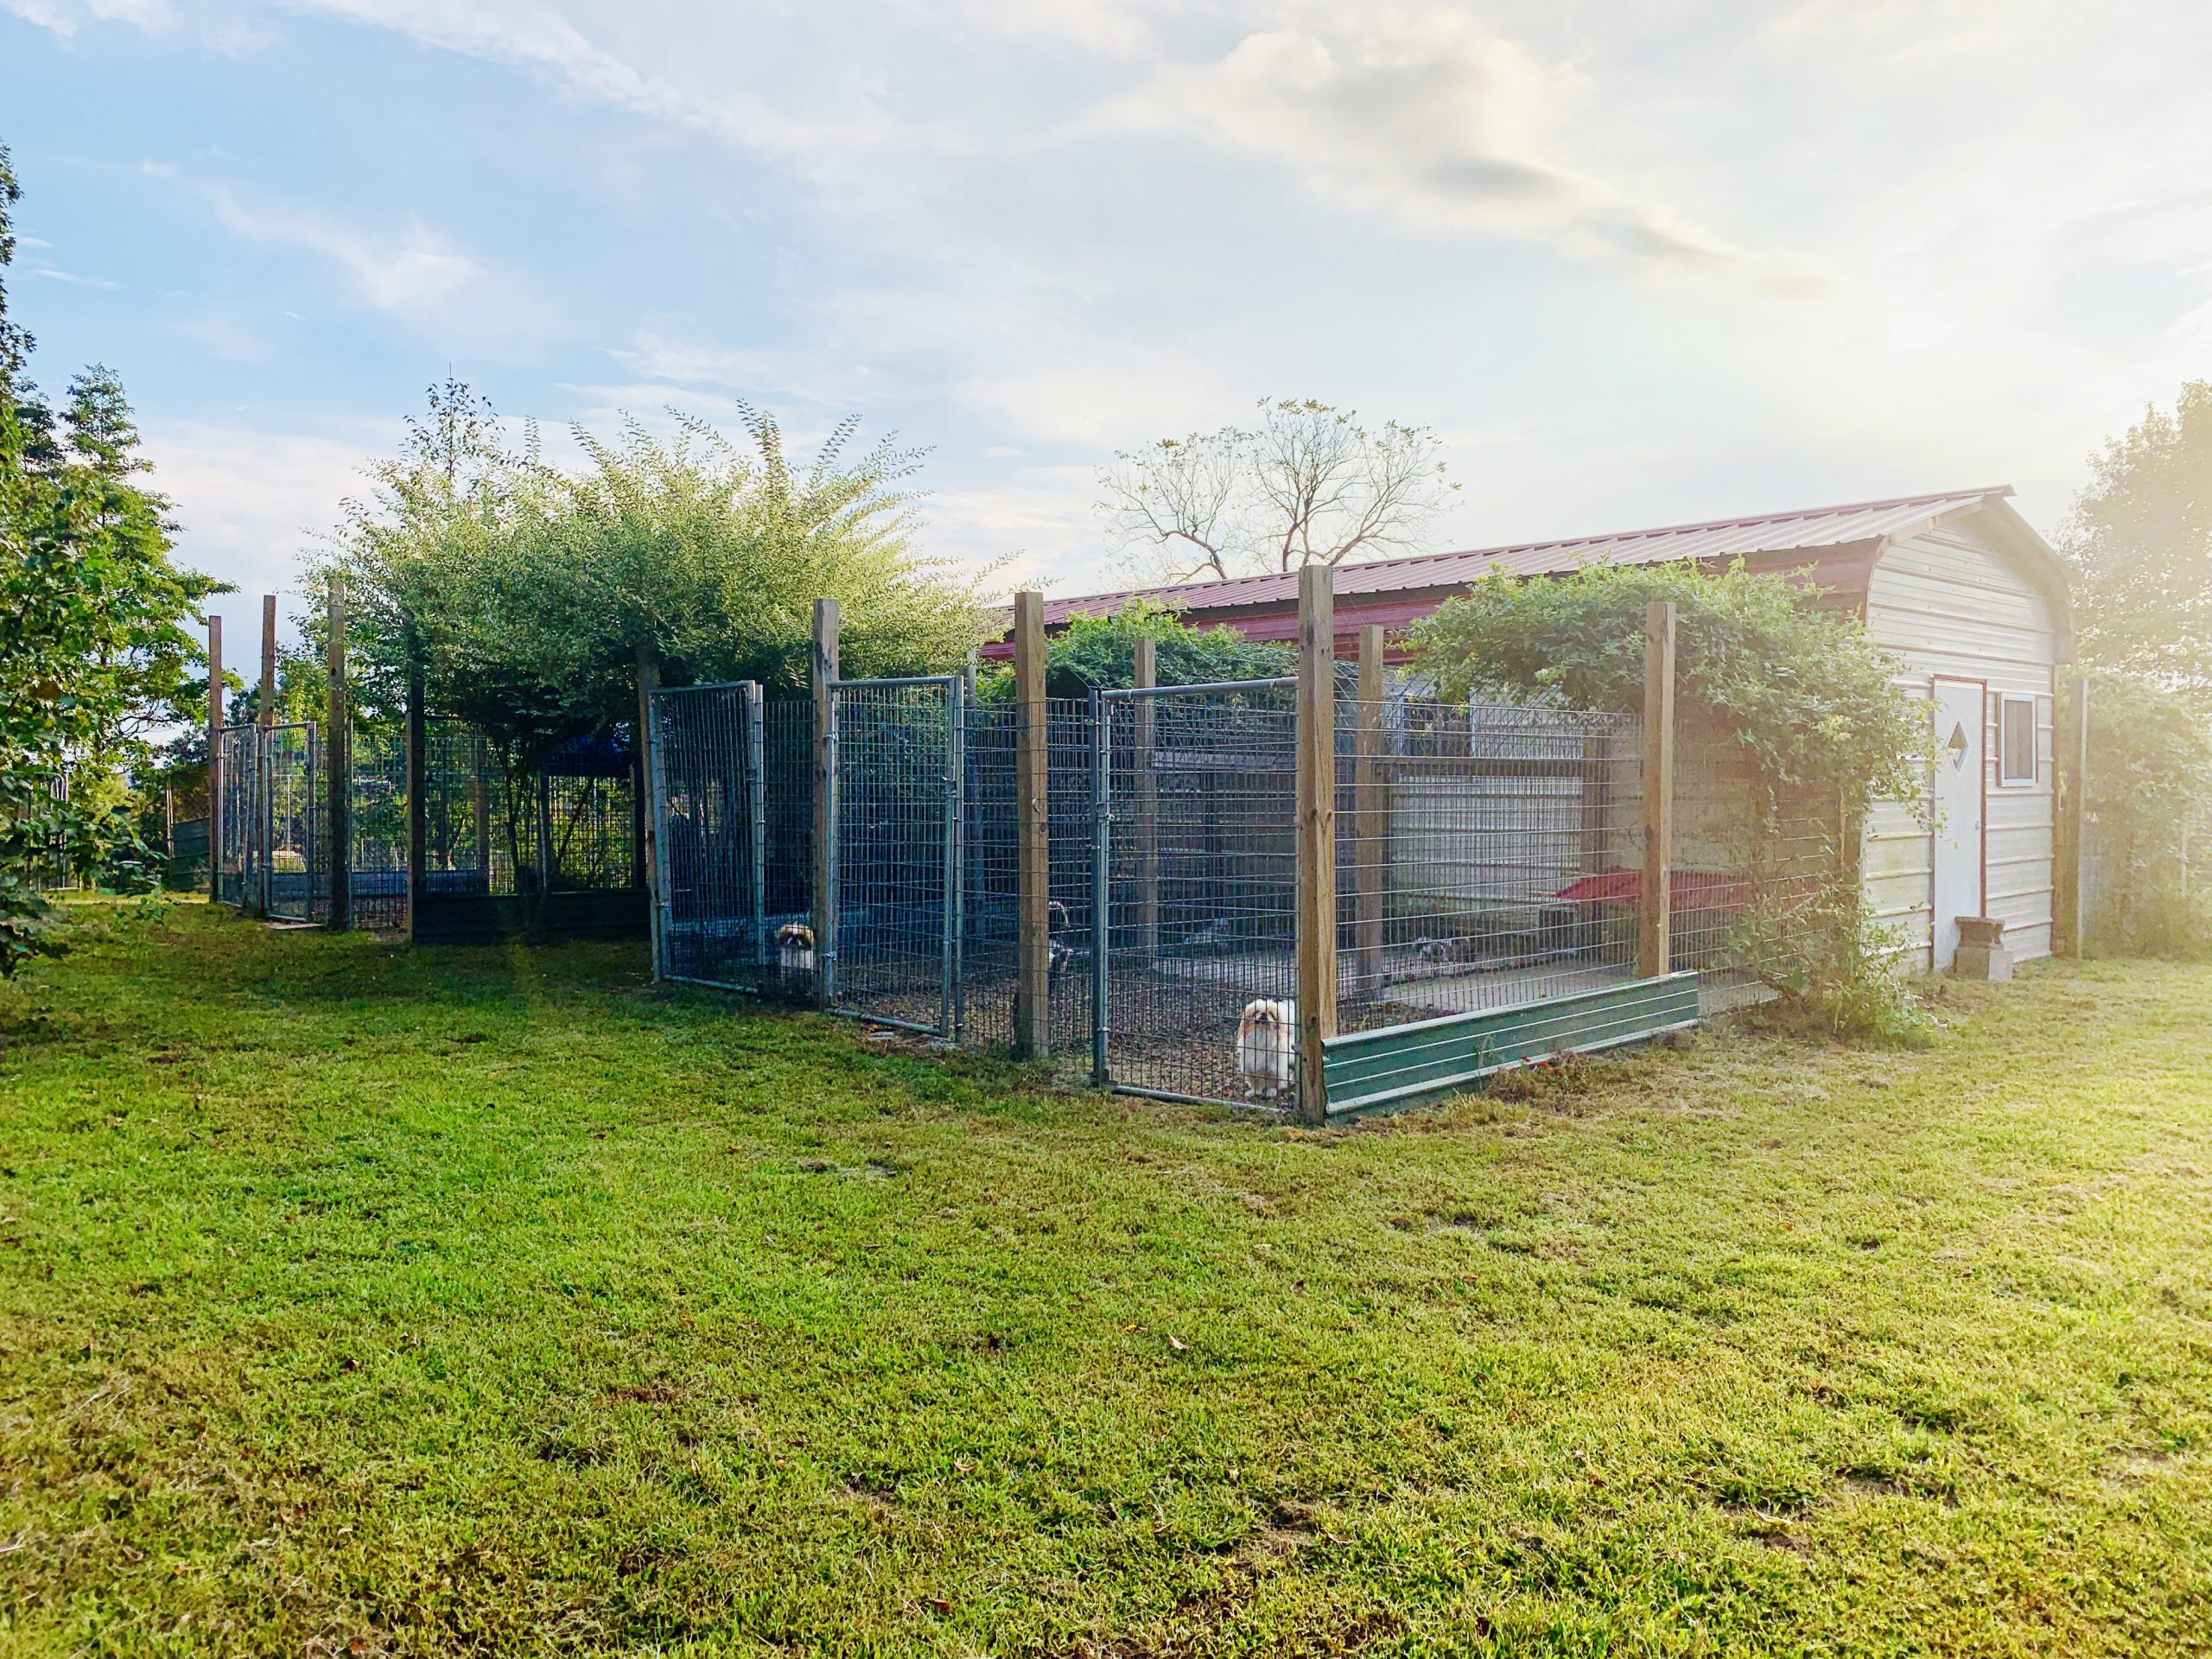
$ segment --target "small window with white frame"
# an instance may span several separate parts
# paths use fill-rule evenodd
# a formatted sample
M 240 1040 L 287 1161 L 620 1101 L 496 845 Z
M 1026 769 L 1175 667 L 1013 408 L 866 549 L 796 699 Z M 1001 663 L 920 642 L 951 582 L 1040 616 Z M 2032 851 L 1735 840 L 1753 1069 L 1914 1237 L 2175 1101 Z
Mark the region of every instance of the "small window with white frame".
M 2037 780 L 2037 700 L 2034 696 L 2005 695 L 1999 697 L 1998 747 L 1999 785 L 2016 787 L 2033 785 Z

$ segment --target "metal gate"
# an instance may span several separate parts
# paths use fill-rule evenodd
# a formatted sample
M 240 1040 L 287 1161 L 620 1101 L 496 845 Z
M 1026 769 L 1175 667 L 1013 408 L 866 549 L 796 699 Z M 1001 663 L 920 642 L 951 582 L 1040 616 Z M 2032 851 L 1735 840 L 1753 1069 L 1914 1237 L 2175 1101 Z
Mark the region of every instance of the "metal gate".
M 957 1039 L 964 1022 L 961 966 L 963 882 L 963 807 L 966 726 L 964 681 L 958 675 L 832 682 L 830 733 L 834 784 L 829 816 L 834 850 L 827 862 L 832 885 L 824 910 L 835 921 L 824 958 L 832 1011 Z
M 321 760 L 315 722 L 270 726 L 263 734 L 263 784 L 260 825 L 265 913 L 273 918 L 305 923 L 314 918 L 319 900 L 327 912 L 327 892 L 321 831 L 322 804 L 317 785 Z
M 766 711 L 760 685 L 748 682 L 665 689 L 652 698 L 654 791 L 660 880 L 654 926 L 661 972 L 665 978 L 752 992 L 777 989 L 775 931 L 795 916 L 777 919 L 770 909 L 766 786 Z

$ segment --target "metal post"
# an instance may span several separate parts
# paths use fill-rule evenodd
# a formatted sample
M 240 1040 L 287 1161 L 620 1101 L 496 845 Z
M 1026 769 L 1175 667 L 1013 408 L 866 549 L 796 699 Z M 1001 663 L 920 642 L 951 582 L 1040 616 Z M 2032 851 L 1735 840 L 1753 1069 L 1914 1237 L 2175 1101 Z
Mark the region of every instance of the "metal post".
M 1014 1047 L 1019 1058 L 1044 1059 L 1050 1052 L 1049 709 L 1046 698 L 1046 654 L 1041 593 L 1020 592 L 1014 596 L 1015 753 L 1014 756 L 1017 917 Z
M 327 926 L 335 932 L 352 928 L 352 756 L 347 658 L 346 594 L 344 576 L 334 574 L 329 579 L 327 608 L 327 673 L 325 747 L 328 761 L 325 837 L 329 878 Z
M 1645 687 L 1643 731 L 1641 804 L 1643 848 L 1638 944 L 1638 974 L 1646 978 L 1665 975 L 1671 967 L 1671 873 L 1674 811 L 1675 692 L 1677 622 L 1674 601 L 1655 599 L 1647 607 Z
M 254 779 L 257 806 L 252 821 L 257 846 L 255 911 L 263 918 L 269 917 L 272 893 L 274 822 L 272 757 L 276 694 L 276 648 L 277 600 L 275 594 L 264 595 L 260 690 Z
M 639 750 L 638 779 L 651 789 L 650 810 L 633 813 L 633 823 L 643 821 L 642 872 L 648 908 L 650 954 L 653 978 L 658 982 L 664 977 L 669 899 L 659 866 L 660 849 L 665 840 L 666 784 L 662 746 L 654 732 L 654 692 L 658 686 L 659 669 L 650 646 L 641 643 L 636 652 L 637 713 L 634 740 Z
M 955 676 L 945 687 L 944 707 L 947 723 L 944 770 L 944 899 L 941 930 L 941 1028 L 948 1039 L 958 1040 L 964 1020 L 962 938 L 964 919 L 963 807 L 965 763 L 964 743 L 965 712 L 964 678 Z
M 535 803 L 537 882 L 537 911 L 542 925 L 552 885 L 554 855 L 550 780 L 541 756 L 535 774 Z
M 1111 1085 L 1109 1049 L 1110 1027 L 1109 1001 L 1111 938 L 1110 916 L 1111 732 L 1108 721 L 1109 703 L 1095 688 L 1090 694 L 1092 844 L 1091 849 L 1091 1011 L 1092 1082 L 1099 1088 Z
M 745 753 L 744 771 L 750 827 L 749 852 L 751 912 L 754 923 L 756 965 L 765 970 L 775 962 L 774 948 L 767 911 L 767 867 L 765 760 L 765 712 L 763 687 L 757 682 L 744 682 L 740 688 L 743 708 Z
M 471 750 L 472 779 L 471 790 L 472 828 L 476 847 L 478 871 L 483 881 L 483 893 L 488 897 L 492 892 L 492 851 L 488 753 L 483 739 L 480 734 L 473 739 Z
M 1296 709 L 1297 879 L 1296 955 L 1298 1056 L 1297 1098 L 1300 1119 L 1313 1126 L 1326 1122 L 1327 1101 L 1324 1061 L 1325 1040 L 1336 1034 L 1338 989 L 1335 819 L 1336 784 L 1333 588 L 1332 566 L 1310 563 L 1300 570 Z
M 836 711 L 834 684 L 839 671 L 839 607 L 836 599 L 817 599 L 813 607 L 810 678 L 812 709 L 812 895 L 816 970 L 815 1006 L 826 1010 L 835 997 L 838 893 Z

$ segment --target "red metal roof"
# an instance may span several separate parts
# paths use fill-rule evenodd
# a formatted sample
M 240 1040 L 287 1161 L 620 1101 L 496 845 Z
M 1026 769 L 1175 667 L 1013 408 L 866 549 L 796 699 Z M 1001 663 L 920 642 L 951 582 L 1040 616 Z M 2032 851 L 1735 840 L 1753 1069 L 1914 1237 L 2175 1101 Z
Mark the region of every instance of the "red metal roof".
M 1656 563 L 1764 554 L 1809 552 L 1911 535 L 1936 522 L 2012 495 L 2010 486 L 1993 486 L 1643 530 L 1581 538 L 1401 557 L 1338 566 L 1333 588 L 1339 602 L 1358 603 L 1359 597 L 1462 588 L 1495 568 L 1525 575 L 1558 573 L 1605 563 Z M 1295 604 L 1298 576 L 1292 572 L 1046 600 L 1043 613 L 1048 626 L 1064 622 L 1071 614 L 1111 613 L 1131 597 L 1154 598 L 1195 613 Z

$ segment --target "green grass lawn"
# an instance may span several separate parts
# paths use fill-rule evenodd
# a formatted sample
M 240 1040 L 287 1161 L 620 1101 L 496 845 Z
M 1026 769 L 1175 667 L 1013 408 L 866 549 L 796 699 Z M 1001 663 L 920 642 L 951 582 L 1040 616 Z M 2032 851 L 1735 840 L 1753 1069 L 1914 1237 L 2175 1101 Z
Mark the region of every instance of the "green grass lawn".
M 941 1064 L 837 1024 L 652 991 L 626 950 L 438 952 L 258 928 L 192 905 L 88 909 L 81 952 L 0 990 L 0 1643 L 9 1654 L 390 1653 L 2202 1653 L 2212 1626 L 2212 970 L 2135 964 L 2052 969 L 1945 1003 L 1943 1038 L 1916 1053 L 1821 1048 L 1744 1032 L 1606 1065 L 1513 1103 L 1484 1099 L 1351 1132 L 1309 1133 L 1236 1115 L 1056 1091 L 977 1060 Z

